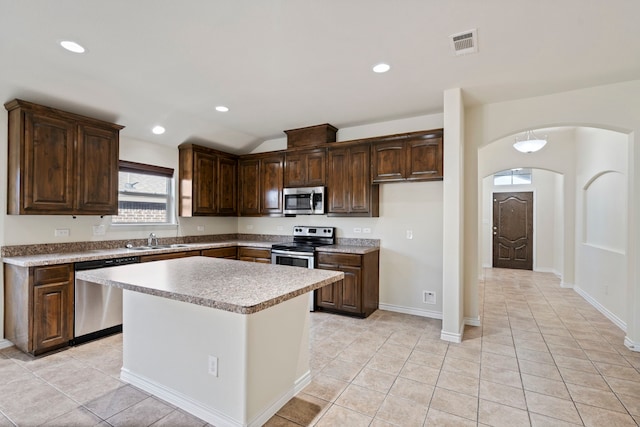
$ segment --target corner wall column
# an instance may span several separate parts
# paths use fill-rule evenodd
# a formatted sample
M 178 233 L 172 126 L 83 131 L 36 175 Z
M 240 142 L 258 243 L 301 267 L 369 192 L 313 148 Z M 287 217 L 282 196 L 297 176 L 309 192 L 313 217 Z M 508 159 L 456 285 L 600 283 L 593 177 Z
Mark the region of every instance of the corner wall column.
M 444 162 L 443 199 L 444 203 L 443 212 L 443 318 L 441 334 L 441 339 L 452 342 L 461 342 L 464 328 L 463 313 L 463 303 L 464 299 L 463 278 L 464 194 L 464 108 L 461 88 L 457 88 L 444 91 Z

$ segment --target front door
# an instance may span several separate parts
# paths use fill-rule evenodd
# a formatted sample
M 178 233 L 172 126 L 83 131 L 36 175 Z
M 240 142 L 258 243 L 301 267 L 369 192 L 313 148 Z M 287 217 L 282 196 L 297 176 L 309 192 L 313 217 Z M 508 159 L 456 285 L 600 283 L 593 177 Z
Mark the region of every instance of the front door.
M 520 192 L 516 193 L 493 193 L 493 268 L 506 268 L 532 270 L 533 262 L 533 192 Z

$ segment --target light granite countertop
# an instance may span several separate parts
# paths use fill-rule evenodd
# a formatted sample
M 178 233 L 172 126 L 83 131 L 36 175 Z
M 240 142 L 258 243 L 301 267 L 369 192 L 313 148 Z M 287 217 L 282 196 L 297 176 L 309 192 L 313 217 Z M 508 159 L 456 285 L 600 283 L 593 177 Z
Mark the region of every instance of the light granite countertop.
M 278 265 L 264 264 L 198 256 L 115 267 L 77 272 L 77 278 L 128 290 L 242 314 L 251 314 L 343 279 L 345 273 L 328 270 L 310 269 Z
M 320 246 L 316 248 L 316 252 L 326 252 L 341 253 L 360 254 L 364 255 L 370 252 L 379 251 L 381 247 L 375 246 L 363 246 L 349 245 L 345 245 L 337 244 L 339 245 L 334 245 Z
M 155 254 L 184 252 L 234 246 L 256 247 L 270 249 L 273 243 L 264 241 L 230 240 L 232 241 L 222 241 L 207 243 L 197 243 L 183 244 L 172 247 L 157 249 L 143 249 L 145 250 L 120 248 L 114 249 L 102 249 L 74 252 L 19 256 L 2 258 L 2 262 L 22 267 L 30 267 L 52 265 L 97 260 L 134 256 L 150 255 Z
M 268 241 L 226 240 L 206 243 L 195 243 L 181 244 L 159 249 L 128 249 L 124 248 L 108 249 L 99 249 L 71 252 L 7 257 L 2 258 L 2 262 L 22 267 L 32 267 L 108 259 L 123 257 L 193 251 L 234 246 L 255 247 L 269 249 L 276 242 Z M 379 250 L 379 246 L 363 246 L 338 244 L 318 247 L 317 252 L 327 252 L 361 254 Z

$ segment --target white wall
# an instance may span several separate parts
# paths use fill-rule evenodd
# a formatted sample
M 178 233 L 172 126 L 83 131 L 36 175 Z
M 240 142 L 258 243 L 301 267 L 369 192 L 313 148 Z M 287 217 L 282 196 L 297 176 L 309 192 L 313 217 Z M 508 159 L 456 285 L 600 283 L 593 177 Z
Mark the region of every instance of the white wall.
M 389 183 L 380 185 L 380 218 L 342 218 L 323 216 L 298 216 L 294 218 L 242 217 L 238 219 L 238 233 L 291 234 L 294 225 L 337 226 L 337 237 L 380 239 L 380 302 L 385 308 L 439 318 L 442 314 L 442 265 L 443 182 L 422 182 L 418 183 Z M 341 129 L 337 136 L 338 141 L 348 140 L 444 127 L 442 114 L 430 115 Z M 286 138 L 267 141 L 255 149 L 254 153 L 286 149 Z M 422 303 L 422 290 L 436 291 L 438 304 L 430 305 Z M 354 228 L 371 228 L 371 234 L 355 233 Z M 413 240 L 406 239 L 406 230 L 413 230 Z
M 577 228 L 576 257 L 576 290 L 586 298 L 596 305 L 621 327 L 626 328 L 627 313 L 626 300 L 627 293 L 626 256 L 628 228 L 627 223 L 627 167 L 628 139 L 626 135 L 605 130 L 584 128 L 577 131 L 577 154 L 576 158 L 577 190 L 576 199 L 578 210 L 576 221 Z
M 482 206 L 482 262 L 484 268 L 491 268 L 493 259 L 493 193 L 508 192 L 534 192 L 534 216 L 533 231 L 534 237 L 532 242 L 534 250 L 533 261 L 533 271 L 552 272 L 561 277 L 562 267 L 556 263 L 556 252 L 562 252 L 562 239 L 556 239 L 556 235 L 564 235 L 564 224 L 560 221 L 555 221 L 559 207 L 555 205 L 558 200 L 562 203 L 562 193 L 559 198 L 555 191 L 562 191 L 562 188 L 557 188 L 556 181 L 559 174 L 553 172 L 537 169 L 533 169 L 532 174 L 532 184 L 528 185 L 502 186 L 493 186 L 493 175 L 484 178 L 483 183 Z
M 640 80 L 601 86 L 531 98 L 471 107 L 467 109 L 465 125 L 466 145 L 470 151 L 482 152 L 484 147 L 490 149 L 494 142 L 509 135 L 529 129 L 547 128 L 554 126 L 582 126 L 614 130 L 625 134 L 629 142 L 627 154 L 628 168 L 627 192 L 628 208 L 628 231 L 626 272 L 627 304 L 626 316 L 627 334 L 625 343 L 640 350 L 640 264 L 640 214 L 640 182 L 635 176 L 640 166 L 640 150 L 635 147 L 636 135 L 640 134 Z M 471 225 L 465 229 L 464 243 L 476 241 L 480 228 L 480 207 L 472 195 L 478 193 L 481 179 L 490 173 L 483 174 L 479 172 L 474 182 L 465 182 L 465 216 L 470 220 L 464 223 Z M 478 301 L 478 284 L 472 277 L 477 277 L 478 264 L 466 263 L 465 286 L 466 299 Z M 575 204 L 575 183 L 570 182 L 572 174 L 564 174 L 565 202 L 564 218 L 575 218 L 575 214 L 567 211 Z M 553 165 L 571 161 L 571 157 L 560 156 L 540 165 L 522 165 L 561 171 Z M 565 244 L 564 261 L 564 280 L 574 268 L 568 269 L 576 255 L 569 256 L 572 249 Z M 465 160 L 465 168 L 483 167 L 483 163 L 468 155 Z M 470 253 L 470 259 L 480 260 L 480 248 L 475 246 L 475 255 Z M 473 304 L 466 304 L 466 315 L 475 315 Z M 565 227 L 566 236 L 572 232 Z M 569 240 L 575 242 L 575 236 Z M 537 156 L 531 155 L 532 161 Z M 565 190 L 574 189 L 571 193 Z

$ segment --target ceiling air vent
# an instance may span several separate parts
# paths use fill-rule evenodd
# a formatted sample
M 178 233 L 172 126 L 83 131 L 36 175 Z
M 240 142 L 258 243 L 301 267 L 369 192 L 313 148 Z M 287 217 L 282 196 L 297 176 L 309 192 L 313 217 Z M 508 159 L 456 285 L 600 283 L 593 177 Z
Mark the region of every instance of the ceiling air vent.
M 477 29 L 473 29 L 460 33 L 454 34 L 450 36 L 451 41 L 454 52 L 456 56 L 474 53 L 478 53 L 477 38 Z

